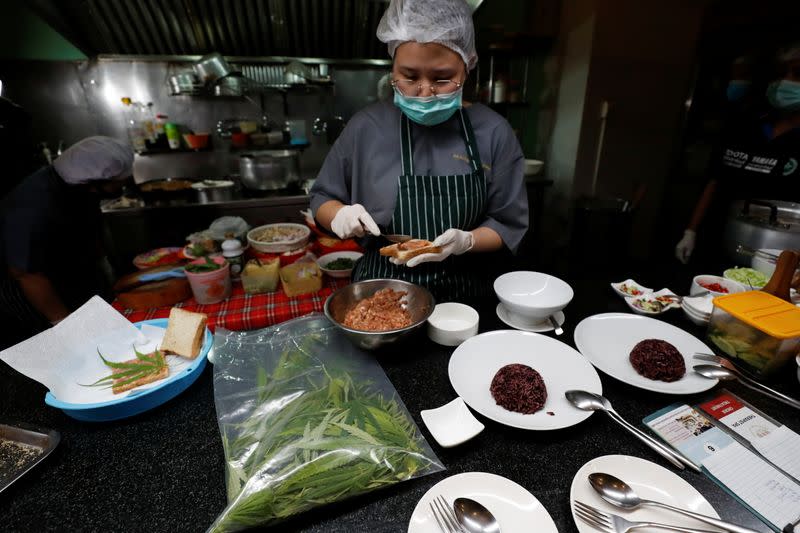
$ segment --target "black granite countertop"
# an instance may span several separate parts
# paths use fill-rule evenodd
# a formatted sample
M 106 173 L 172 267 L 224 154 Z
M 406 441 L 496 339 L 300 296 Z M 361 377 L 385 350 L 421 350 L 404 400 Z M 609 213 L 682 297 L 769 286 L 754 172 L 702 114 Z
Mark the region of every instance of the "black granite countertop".
M 81 423 L 44 404 L 45 388 L 0 363 L 0 422 L 58 429 L 63 441 L 51 456 L 0 495 L 0 529 L 7 531 L 205 531 L 225 505 L 223 453 L 214 410 L 211 365 L 187 391 L 159 408 L 127 420 L 101 424 Z M 561 532 L 576 531 L 569 509 L 568 491 L 575 472 L 590 459 L 606 454 L 630 454 L 670 467 L 667 463 L 603 416 L 596 415 L 574 427 L 553 431 L 534 432 L 507 427 L 478 416 L 487 428 L 469 443 L 447 450 L 438 446 L 422 423 L 419 411 L 444 404 L 456 396 L 448 380 L 447 365 L 451 349 L 440 347 L 421 334 L 375 355 L 447 470 L 305 514 L 273 529 L 277 531 L 338 532 L 404 532 L 417 501 L 434 483 L 459 472 L 484 471 L 502 475 L 522 485 L 535 495 L 549 512 Z M 577 295 L 566 311 L 567 322 L 561 340 L 573 346 L 572 329 L 582 318 L 596 313 L 629 311 L 624 302 L 610 291 L 607 281 L 570 279 Z M 620 414 L 636 425 L 645 416 L 676 401 L 675 397 L 639 390 L 600 373 L 604 391 Z M 677 473 L 705 496 L 723 517 L 764 532 L 769 529 L 706 477 L 689 471 Z M 726 387 L 796 431 L 800 431 L 800 412 L 730 383 Z M 676 275 L 677 283 L 669 286 L 661 276 L 633 275 L 639 282 L 652 287 L 670 286 L 679 293 L 691 280 Z M 685 319 L 680 311 L 672 311 L 666 320 L 702 338 L 703 332 Z M 800 397 L 794 367 L 776 387 Z M 502 327 L 489 304 L 481 312 L 483 331 Z

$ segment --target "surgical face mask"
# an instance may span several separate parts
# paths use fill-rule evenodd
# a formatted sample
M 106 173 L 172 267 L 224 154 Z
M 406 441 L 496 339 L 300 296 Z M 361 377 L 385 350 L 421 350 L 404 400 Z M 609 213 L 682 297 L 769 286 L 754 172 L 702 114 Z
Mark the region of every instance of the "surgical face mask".
M 748 92 L 752 82 L 748 80 L 730 80 L 726 92 L 726 97 L 729 102 L 735 102 L 741 100 Z
M 779 110 L 790 111 L 800 111 L 800 82 L 793 81 L 784 79 L 773 82 L 768 86 L 766 96 L 771 106 Z
M 451 117 L 462 105 L 462 89 L 460 88 L 451 93 L 439 96 L 417 97 L 411 97 L 403 95 L 399 91 L 395 91 L 394 98 L 394 104 L 401 109 L 406 116 L 413 121 L 419 124 L 427 126 L 431 126 L 443 123 Z

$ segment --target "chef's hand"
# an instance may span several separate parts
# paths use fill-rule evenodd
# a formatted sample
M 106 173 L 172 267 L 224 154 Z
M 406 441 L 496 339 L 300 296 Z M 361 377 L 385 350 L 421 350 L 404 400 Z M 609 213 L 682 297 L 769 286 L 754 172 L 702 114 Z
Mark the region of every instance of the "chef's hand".
M 675 253 L 676 258 L 684 264 L 687 264 L 690 257 L 695 247 L 696 241 L 696 231 L 689 229 L 685 230 L 683 237 L 676 246 Z
M 442 248 L 442 251 L 438 253 L 430 253 L 422 254 L 412 258 L 406 262 L 393 258 L 389 260 L 396 265 L 404 264 L 409 267 L 414 267 L 422 263 L 431 262 L 438 262 L 442 261 L 451 255 L 460 255 L 470 250 L 474 245 L 474 238 L 473 233 L 452 228 L 447 230 L 435 239 L 432 244 Z
M 341 239 L 347 239 L 353 237 L 363 237 L 367 231 L 375 236 L 379 236 L 381 233 L 376 223 L 362 205 L 357 204 L 347 205 L 340 208 L 334 217 L 331 222 L 331 230 Z

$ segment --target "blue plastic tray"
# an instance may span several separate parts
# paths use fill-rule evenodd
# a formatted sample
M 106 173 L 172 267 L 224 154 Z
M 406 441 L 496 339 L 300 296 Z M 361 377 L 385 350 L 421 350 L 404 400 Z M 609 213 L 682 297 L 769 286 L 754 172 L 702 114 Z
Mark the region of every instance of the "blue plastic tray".
M 79 404 L 63 402 L 58 399 L 49 391 L 44 398 L 46 404 L 60 409 L 69 416 L 78 420 L 94 422 L 110 421 L 122 419 L 136 415 L 158 406 L 178 395 L 191 385 L 201 374 L 206 365 L 208 353 L 213 345 L 213 335 L 206 329 L 204 342 L 198 357 L 191 361 L 189 366 L 180 370 L 177 374 L 172 375 L 158 385 L 145 389 L 140 394 L 130 394 L 121 398 L 104 402 L 89 404 Z M 139 330 L 143 324 L 166 328 L 168 319 L 153 319 L 139 322 L 134 324 Z

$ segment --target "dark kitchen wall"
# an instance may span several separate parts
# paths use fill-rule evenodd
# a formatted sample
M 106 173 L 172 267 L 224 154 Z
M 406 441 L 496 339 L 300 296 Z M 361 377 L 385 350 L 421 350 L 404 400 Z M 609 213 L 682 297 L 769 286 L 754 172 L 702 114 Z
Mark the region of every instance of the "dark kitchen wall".
M 77 48 L 49 25 L 20 0 L 2 0 L 2 16 L 0 16 L 0 59 L 57 60 L 75 60 L 86 59 L 85 55 Z

